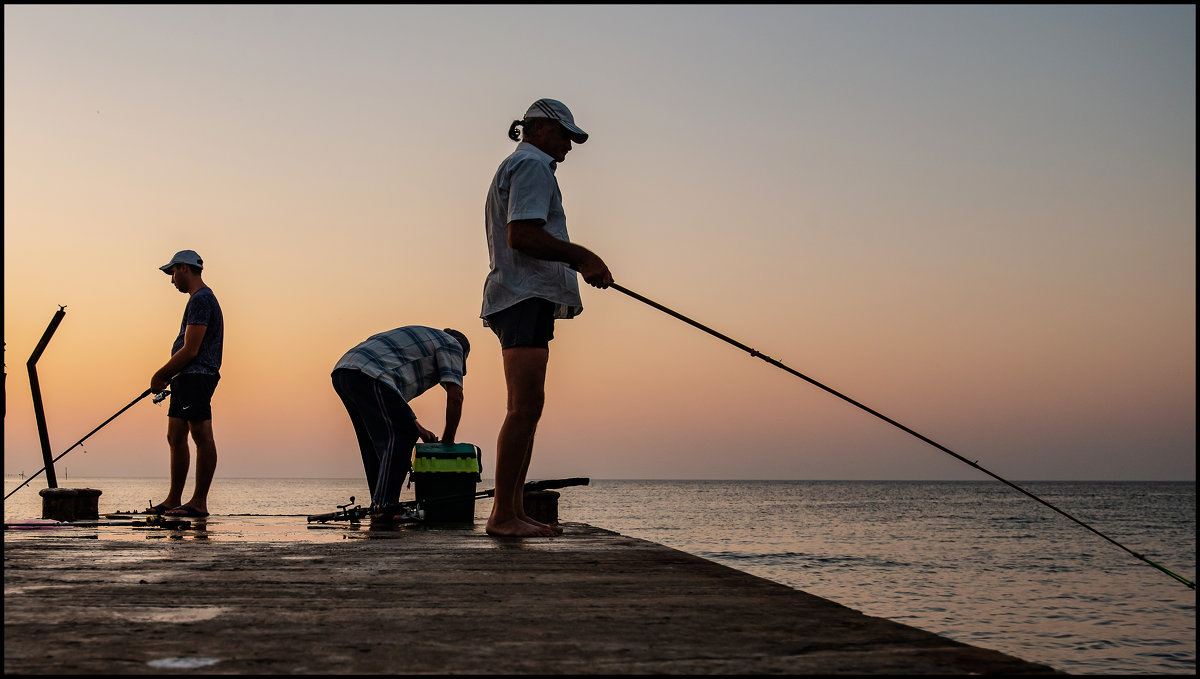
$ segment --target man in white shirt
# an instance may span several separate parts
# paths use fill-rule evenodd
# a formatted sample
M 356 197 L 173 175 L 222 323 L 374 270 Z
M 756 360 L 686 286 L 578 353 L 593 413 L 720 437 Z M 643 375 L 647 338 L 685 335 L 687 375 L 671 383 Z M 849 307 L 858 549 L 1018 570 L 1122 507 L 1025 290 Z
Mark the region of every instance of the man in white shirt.
M 606 289 L 614 280 L 602 259 L 582 246 L 570 242 L 555 170 L 575 143 L 584 143 L 589 136 L 575 124 L 570 110 L 558 100 L 540 99 L 530 106 L 523 120 L 512 122 L 508 136 L 519 143 L 514 152 L 501 163 L 490 186 L 485 209 L 490 268 L 485 284 L 481 317 L 500 339 L 508 396 L 508 410 L 498 437 L 494 504 L 485 529 L 493 536 L 554 536 L 557 529 L 531 519 L 524 511 L 522 492 L 531 458 L 535 430 L 542 413 L 549 341 L 553 336 L 553 320 L 573 318 L 583 310 L 575 272 L 580 273 L 589 285 Z

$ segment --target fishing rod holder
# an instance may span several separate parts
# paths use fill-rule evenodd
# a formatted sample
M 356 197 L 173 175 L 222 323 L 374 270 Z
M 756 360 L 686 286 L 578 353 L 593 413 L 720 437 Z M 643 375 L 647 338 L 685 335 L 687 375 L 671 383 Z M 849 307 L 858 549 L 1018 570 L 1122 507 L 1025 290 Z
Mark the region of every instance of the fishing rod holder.
M 98 489 L 86 488 L 45 488 L 38 491 L 43 500 L 43 507 L 42 518 L 68 522 L 79 520 L 98 520 L 99 516 L 98 507 L 98 501 L 102 491 Z
M 60 305 L 27 362 L 27 367 L 30 383 L 35 415 L 47 480 L 48 488 L 57 488 L 57 480 L 54 468 L 43 404 L 39 381 L 37 376 L 36 365 L 65 315 L 65 306 Z
M 558 504 L 560 493 L 552 490 L 525 490 L 523 496 L 523 507 L 528 517 L 545 524 L 555 524 L 559 523 Z
M 65 315 L 65 306 L 60 305 L 27 362 L 32 396 L 48 487 L 38 492 L 43 499 L 42 518 L 64 521 L 98 518 L 98 499 L 103 491 L 88 488 L 78 489 L 59 488 L 54 467 L 42 397 L 36 366 Z

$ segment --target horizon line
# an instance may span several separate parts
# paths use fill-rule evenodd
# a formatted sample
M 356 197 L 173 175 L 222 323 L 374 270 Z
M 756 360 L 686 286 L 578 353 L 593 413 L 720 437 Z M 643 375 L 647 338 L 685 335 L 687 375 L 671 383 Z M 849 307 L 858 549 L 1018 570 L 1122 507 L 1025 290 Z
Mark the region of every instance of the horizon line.
M 593 481 L 648 481 L 665 482 L 688 481 L 739 482 L 907 482 L 924 483 L 947 482 L 979 482 L 996 483 L 996 479 L 904 479 L 870 478 L 855 479 L 843 478 L 723 478 L 704 477 L 684 478 L 647 478 L 585 477 Z M 1166 483 L 1195 483 L 1195 479 L 1168 479 L 1151 478 L 1147 479 L 1020 479 L 1013 482 L 1020 483 L 1062 482 L 1067 483 L 1132 483 L 1143 482 Z M 227 481 L 242 480 L 316 480 L 339 481 L 363 481 L 362 477 L 322 476 L 233 476 L 222 479 Z M 99 475 L 85 474 L 77 478 L 96 479 L 118 479 L 161 480 L 169 477 L 159 475 L 147 476 L 113 475 Z M 21 473 L 5 473 L 5 479 L 22 479 L 27 478 Z M 495 481 L 490 477 L 484 477 L 483 481 Z M 533 480 L 550 480 L 539 478 Z

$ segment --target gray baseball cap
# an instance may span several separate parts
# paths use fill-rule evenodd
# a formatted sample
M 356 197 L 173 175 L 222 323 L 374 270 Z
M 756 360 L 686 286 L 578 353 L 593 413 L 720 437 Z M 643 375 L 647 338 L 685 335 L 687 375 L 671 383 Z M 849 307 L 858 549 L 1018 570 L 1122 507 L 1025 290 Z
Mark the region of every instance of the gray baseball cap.
M 582 144 L 587 140 L 589 135 L 576 125 L 572 114 L 565 104 L 553 99 L 544 98 L 536 101 L 530 106 L 525 115 L 525 119 L 538 117 L 549 118 L 557 121 L 570 132 L 572 141 Z
M 191 265 L 203 269 L 203 261 L 199 254 L 192 250 L 184 250 L 176 253 L 168 264 L 161 266 L 160 270 L 166 273 L 170 274 L 175 264 L 182 263 Z

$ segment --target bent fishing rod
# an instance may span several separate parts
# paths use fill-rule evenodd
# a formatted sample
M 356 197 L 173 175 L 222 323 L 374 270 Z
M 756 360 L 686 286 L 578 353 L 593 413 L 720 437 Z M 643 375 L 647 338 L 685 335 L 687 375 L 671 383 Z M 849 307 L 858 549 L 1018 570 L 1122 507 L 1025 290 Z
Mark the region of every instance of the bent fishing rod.
M 1054 505 L 968 459 L 950 449 L 869 407 L 799 372 L 775 359 L 652 300 L 615 283 L 611 283 L 610 287 L 730 344 L 823 390 L 863 410 L 1003 483 L 1053 510 L 1183 584 L 1194 590 L 1195 583 L 1134 551 Z
M 51 464 L 56 462 L 72 450 L 80 445 L 86 440 L 120 415 L 147 396 L 154 392 L 152 389 L 148 389 L 98 426 L 65 451 L 51 460 Z M 7 494 L 4 499 L 6 500 L 18 490 L 26 485 L 44 471 L 47 469 L 44 466 Z M 170 393 L 164 390 L 155 396 L 154 402 L 159 403 Z

